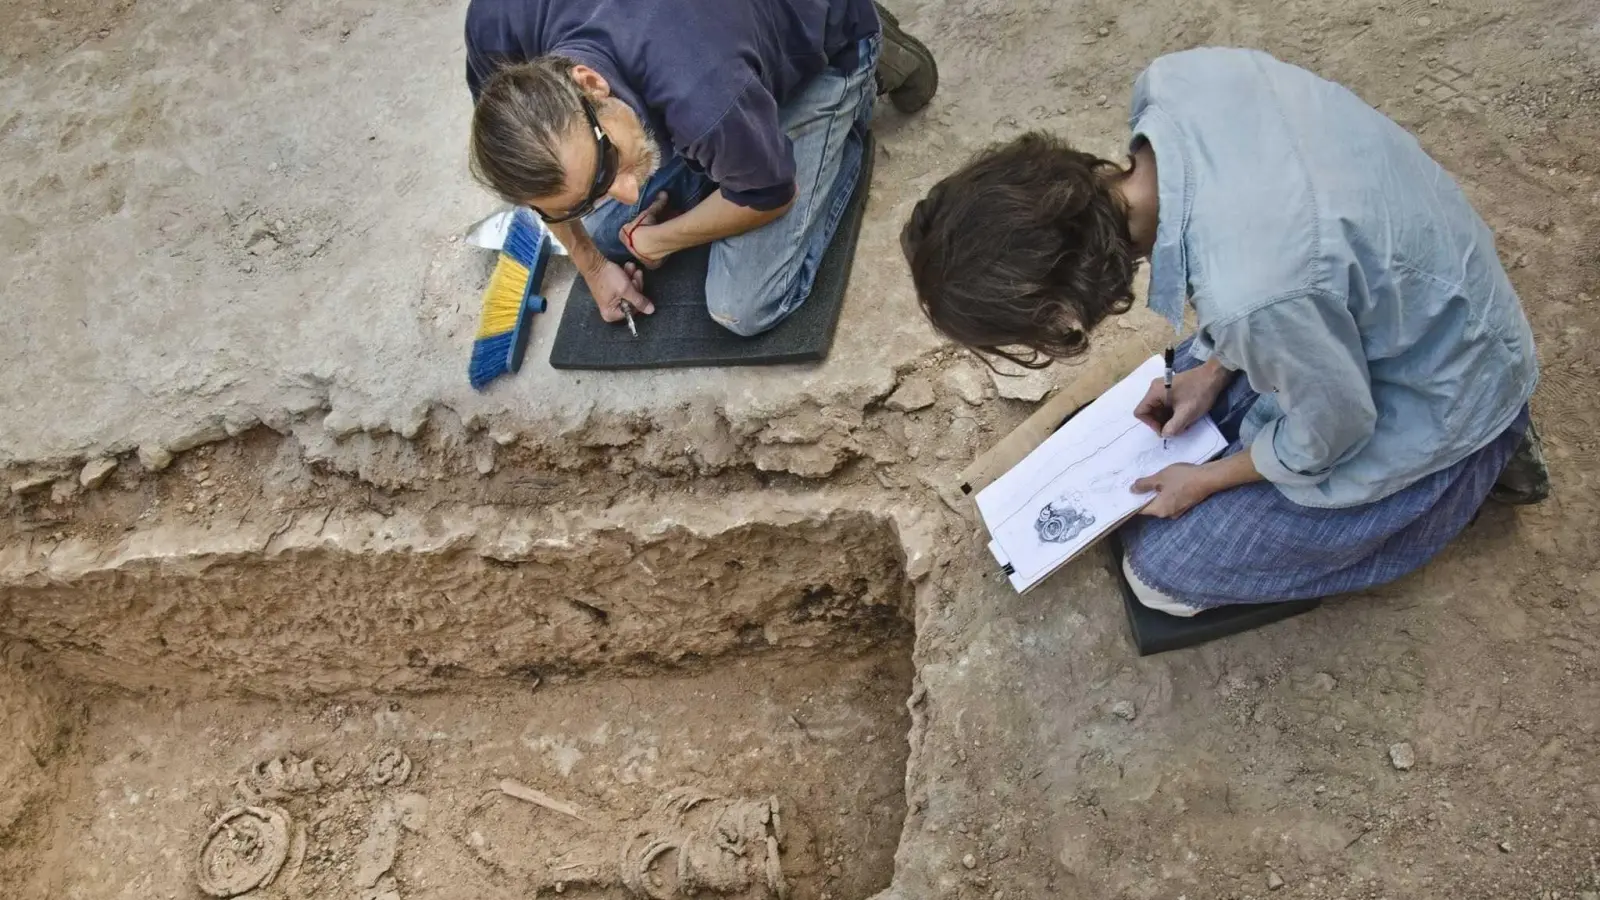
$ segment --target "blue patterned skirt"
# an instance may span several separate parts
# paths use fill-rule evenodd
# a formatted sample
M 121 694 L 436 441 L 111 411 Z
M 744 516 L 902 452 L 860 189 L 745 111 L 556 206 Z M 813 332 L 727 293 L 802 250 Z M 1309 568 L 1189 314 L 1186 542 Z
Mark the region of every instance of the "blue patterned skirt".
M 1196 610 L 1226 605 L 1324 597 L 1364 590 L 1399 578 L 1423 566 L 1468 527 L 1528 428 L 1529 412 L 1526 406 L 1512 426 L 1476 453 L 1381 500 L 1359 507 L 1328 509 L 1303 506 L 1286 499 L 1271 482 L 1256 482 L 1215 494 L 1176 519 L 1134 518 L 1120 531 L 1129 566 L 1143 583 Z M 1238 436 L 1239 426 L 1258 398 L 1242 375 L 1234 379 L 1211 412 L 1214 420 L 1231 442 L 1224 455 L 1246 450 Z M 1179 370 L 1200 364 L 1180 348 Z

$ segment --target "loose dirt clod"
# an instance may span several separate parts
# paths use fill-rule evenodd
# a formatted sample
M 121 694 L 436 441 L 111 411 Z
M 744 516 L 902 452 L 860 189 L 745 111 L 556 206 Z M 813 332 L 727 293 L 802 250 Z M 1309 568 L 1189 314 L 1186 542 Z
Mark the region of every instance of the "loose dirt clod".
M 354 879 L 356 888 L 373 888 L 393 865 L 397 853 L 400 834 L 401 813 L 394 802 L 385 800 L 375 811 L 369 825 L 366 837 L 356 852 L 357 869 Z
M 201 851 L 197 876 L 198 887 L 208 895 L 221 898 L 233 897 L 271 884 L 287 858 L 289 847 L 289 819 L 287 813 L 277 807 L 235 807 L 222 815 L 211 827 Z

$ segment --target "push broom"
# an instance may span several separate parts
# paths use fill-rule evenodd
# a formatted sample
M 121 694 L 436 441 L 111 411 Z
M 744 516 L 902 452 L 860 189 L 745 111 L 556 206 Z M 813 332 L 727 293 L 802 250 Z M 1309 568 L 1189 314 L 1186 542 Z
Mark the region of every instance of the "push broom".
M 481 391 L 495 378 L 520 369 L 531 336 L 533 315 L 546 311 L 548 301 L 539 293 L 552 245 L 551 237 L 526 208 L 517 208 L 514 213 L 483 298 L 480 321 L 469 366 L 469 381 L 473 388 Z

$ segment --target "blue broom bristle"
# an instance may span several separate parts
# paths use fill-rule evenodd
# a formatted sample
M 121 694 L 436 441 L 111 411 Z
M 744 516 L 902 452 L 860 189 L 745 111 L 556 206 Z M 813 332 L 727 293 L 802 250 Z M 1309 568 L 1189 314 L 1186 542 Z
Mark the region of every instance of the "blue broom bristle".
M 508 332 L 476 340 L 469 365 L 469 382 L 474 389 L 480 390 L 495 378 L 507 373 L 510 369 L 509 357 L 513 339 L 513 332 Z
M 525 208 L 518 208 L 515 212 L 501 252 L 527 267 L 531 269 L 537 259 L 544 234 L 543 226 L 535 220 L 532 212 Z

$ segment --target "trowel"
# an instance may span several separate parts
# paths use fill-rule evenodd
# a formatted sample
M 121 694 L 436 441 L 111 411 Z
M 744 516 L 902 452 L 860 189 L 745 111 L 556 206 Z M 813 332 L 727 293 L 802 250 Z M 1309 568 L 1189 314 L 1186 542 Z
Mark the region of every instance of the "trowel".
M 473 224 L 465 233 L 464 240 L 471 245 L 484 249 L 498 251 L 503 248 L 516 208 L 508 206 Z M 545 228 L 542 221 L 535 216 L 534 220 L 550 239 L 551 248 L 556 255 L 567 256 L 567 251 L 549 230 Z

